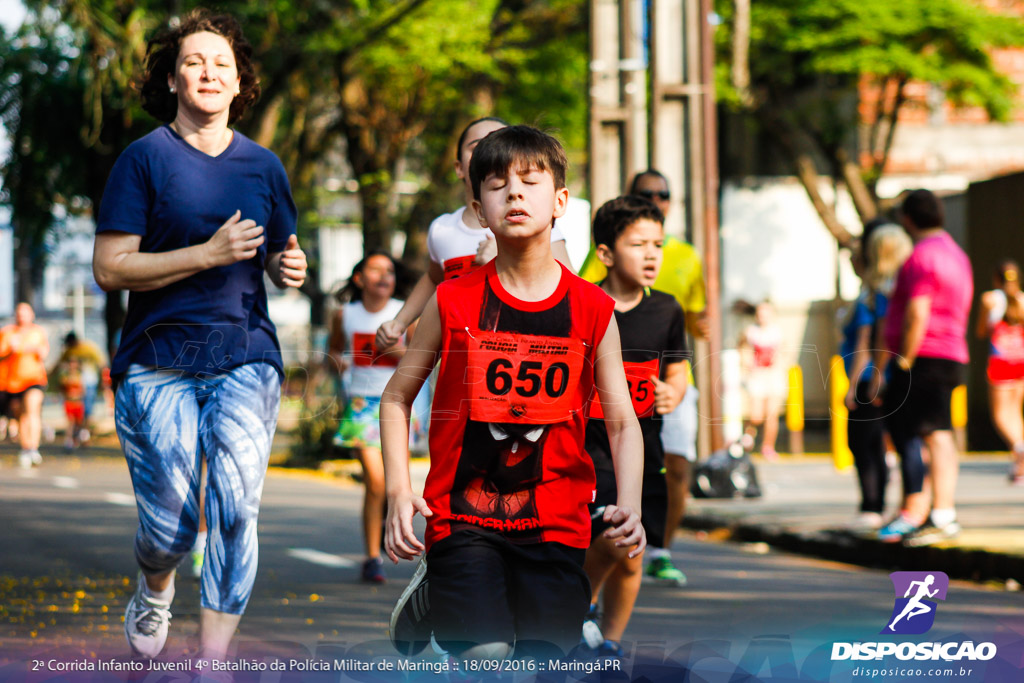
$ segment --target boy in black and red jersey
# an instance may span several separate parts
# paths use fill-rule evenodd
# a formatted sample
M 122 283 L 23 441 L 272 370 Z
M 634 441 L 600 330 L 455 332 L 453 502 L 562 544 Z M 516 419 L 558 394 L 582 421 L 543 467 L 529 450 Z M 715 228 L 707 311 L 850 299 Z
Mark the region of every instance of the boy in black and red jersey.
M 597 287 L 578 278 L 551 256 L 550 227 L 566 208 L 565 154 L 557 140 L 531 127 L 513 126 L 491 133 L 476 147 L 470 167 L 476 213 L 494 233 L 498 248 L 495 259 L 475 272 L 441 284 L 426 307 L 415 336 L 383 396 L 380 415 L 388 503 L 385 549 L 394 562 L 427 553 L 392 617 L 392 639 L 403 652 L 416 653 L 432 632 L 439 645 L 457 657 L 492 658 L 508 656 L 515 642 L 517 656 L 557 657 L 577 644 L 591 592 L 582 562 L 591 537 L 588 505 L 596 496 L 593 463 L 584 450 L 585 406 L 596 388 L 604 406 L 619 495 L 605 510 L 606 537 L 638 558 L 646 542 L 639 515 L 642 467 L 642 435 L 628 397 L 612 300 Z M 431 466 L 421 498 L 412 491 L 408 467 L 408 418 L 413 399 L 439 356 L 440 371 L 431 413 L 430 442 Z M 427 519 L 425 544 L 417 539 L 411 523 L 417 511 Z
M 643 432 L 644 456 L 642 519 L 649 545 L 664 548 L 667 496 L 660 416 L 671 413 L 682 399 L 688 385 L 688 353 L 685 341 L 685 316 L 674 296 L 651 289 L 661 267 L 664 217 L 658 206 L 639 196 L 624 196 L 607 202 L 597 211 L 593 226 L 596 254 L 609 273 L 599 286 L 614 300 L 615 320 L 621 333 L 621 349 L 633 407 Z M 587 553 L 585 567 L 592 586 L 591 616 L 595 623 L 584 625 L 584 642 L 602 656 L 622 656 L 619 643 L 630 618 L 643 576 L 642 557 L 629 555 L 601 533 L 607 526 L 597 519 L 605 506 L 616 501 L 616 486 L 608 430 L 600 400 L 590 404 L 586 435 L 586 450 L 593 459 L 597 477 L 597 497 L 591 508 L 595 515 L 593 541 Z M 606 589 L 599 633 L 596 626 L 596 607 L 602 588 Z

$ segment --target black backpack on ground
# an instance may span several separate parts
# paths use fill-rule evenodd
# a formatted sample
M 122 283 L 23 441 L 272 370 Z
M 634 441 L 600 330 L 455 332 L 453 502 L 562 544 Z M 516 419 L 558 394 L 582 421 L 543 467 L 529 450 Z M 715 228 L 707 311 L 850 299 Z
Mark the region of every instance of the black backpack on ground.
M 758 480 L 756 470 L 749 453 L 737 442 L 728 447 L 714 452 L 694 467 L 691 486 L 692 495 L 699 498 L 754 498 L 761 497 L 762 493 Z

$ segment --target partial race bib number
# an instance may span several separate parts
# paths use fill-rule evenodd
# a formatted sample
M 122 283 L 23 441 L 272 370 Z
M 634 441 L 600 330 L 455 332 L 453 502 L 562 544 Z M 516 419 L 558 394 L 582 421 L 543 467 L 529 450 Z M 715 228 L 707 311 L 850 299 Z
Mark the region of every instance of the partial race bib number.
M 353 333 L 353 364 L 362 367 L 396 367 L 399 361 L 399 357 L 392 355 L 380 355 L 375 346 L 375 334 L 369 333 Z
M 659 359 L 655 358 L 645 362 L 624 362 L 624 368 L 632 404 L 637 417 L 641 418 L 650 417 L 654 412 L 655 399 L 654 392 L 655 386 L 650 377 L 659 377 L 660 367 Z M 604 419 L 603 409 L 596 391 L 593 398 L 589 403 L 588 418 Z
M 584 363 L 584 343 L 579 339 L 489 332 L 473 332 L 468 341 L 467 381 L 470 386 L 470 418 L 481 422 L 549 424 L 566 420 L 582 406 L 576 405 L 577 390 Z
M 448 280 L 457 277 L 469 274 L 479 267 L 474 262 L 477 256 L 474 254 L 445 260 L 443 265 L 444 275 L 444 280 Z

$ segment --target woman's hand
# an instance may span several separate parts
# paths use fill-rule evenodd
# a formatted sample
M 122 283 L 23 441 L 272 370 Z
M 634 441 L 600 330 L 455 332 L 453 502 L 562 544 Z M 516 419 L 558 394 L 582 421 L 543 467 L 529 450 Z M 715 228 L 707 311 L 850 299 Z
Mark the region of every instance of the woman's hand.
M 305 252 L 299 247 L 297 236 L 292 234 L 278 260 L 278 277 L 274 280 L 280 285 L 297 288 L 302 286 L 305 281 L 307 272 L 307 262 Z
M 250 219 L 242 220 L 240 209 L 233 214 L 205 244 L 210 267 L 227 266 L 256 256 L 258 248 L 264 243 L 263 228 Z

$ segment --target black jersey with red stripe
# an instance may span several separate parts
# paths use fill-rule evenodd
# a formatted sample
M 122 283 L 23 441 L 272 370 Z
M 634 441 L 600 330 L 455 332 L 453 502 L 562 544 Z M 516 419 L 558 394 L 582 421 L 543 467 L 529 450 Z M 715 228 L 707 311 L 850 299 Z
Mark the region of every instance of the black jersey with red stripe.
M 427 547 L 458 529 L 470 528 L 501 534 L 516 543 L 555 542 L 583 549 L 590 543 L 590 522 L 587 508 L 594 491 L 594 465 L 584 449 L 586 418 L 584 408 L 594 389 L 594 355 L 611 319 L 614 303 L 603 291 L 563 268 L 557 289 L 543 301 L 529 302 L 517 299 L 502 287 L 493 261 L 474 272 L 438 285 L 436 296 L 442 333 L 440 370 L 431 412 L 430 441 L 431 465 L 423 494 L 433 514 L 427 521 Z
M 631 397 L 643 434 L 645 476 L 660 473 L 664 462 L 664 453 L 660 436 L 662 417 L 654 412 L 654 385 L 651 379 L 652 375 L 664 380 L 669 365 L 689 359 L 685 336 L 685 318 L 682 310 L 673 296 L 656 290 L 647 290 L 638 304 L 628 311 L 615 311 L 615 317 L 620 333 L 623 360 Z M 594 459 L 596 468 L 612 470 L 611 451 L 599 401 L 594 401 L 587 413 L 591 417 L 586 430 L 586 449 Z

